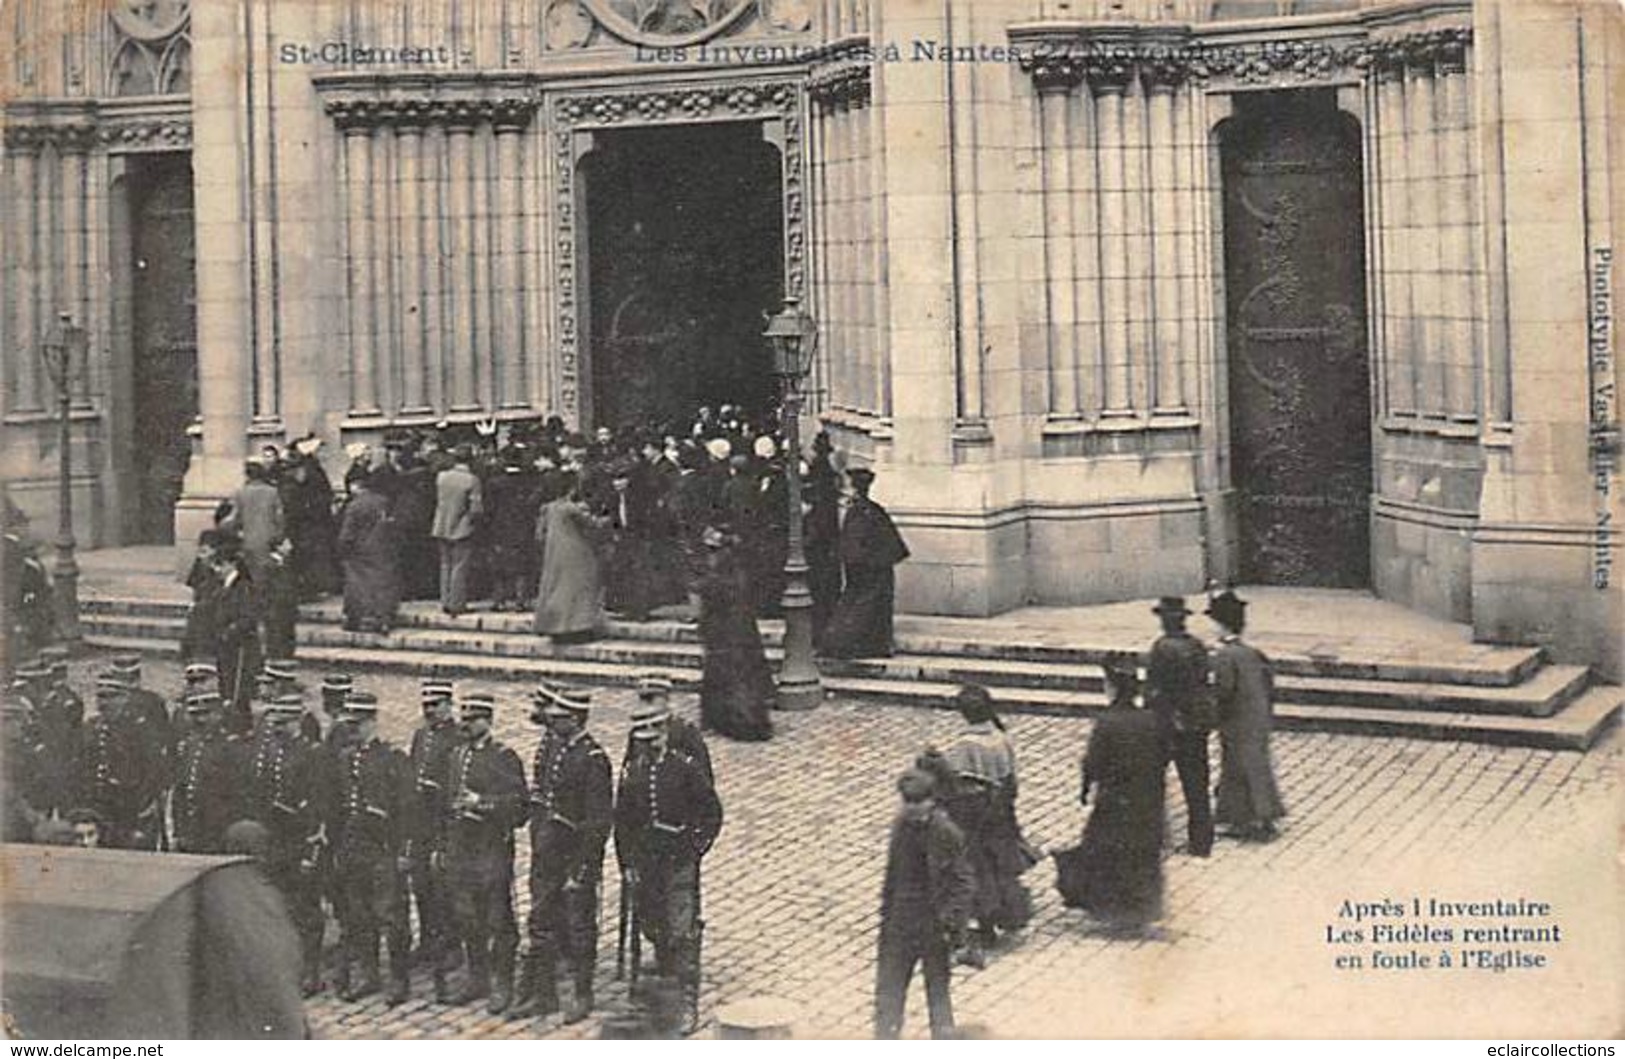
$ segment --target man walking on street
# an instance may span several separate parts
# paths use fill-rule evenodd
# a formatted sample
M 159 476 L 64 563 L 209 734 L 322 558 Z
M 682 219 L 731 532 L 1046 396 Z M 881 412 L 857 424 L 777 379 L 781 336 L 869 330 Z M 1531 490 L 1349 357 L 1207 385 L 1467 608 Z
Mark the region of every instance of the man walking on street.
M 1164 634 L 1153 643 L 1147 665 L 1146 703 L 1159 720 L 1167 747 L 1167 756 L 1176 766 L 1187 808 L 1188 851 L 1193 857 L 1209 857 L 1215 836 L 1209 790 L 1208 736 L 1214 725 L 1207 650 L 1185 627 L 1190 612 L 1181 596 L 1162 597 L 1152 611 L 1160 617 Z
M 473 550 L 473 537 L 484 508 L 480 481 L 471 469 L 472 450 L 463 444 L 454 450 L 452 466 L 440 472 L 436 479 L 437 501 L 431 535 L 439 542 L 440 566 L 440 599 L 442 608 L 447 615 L 458 616 L 467 609 L 469 568 Z
M 966 838 L 935 800 L 935 783 L 930 773 L 913 768 L 897 780 L 903 804 L 892 828 L 882 893 L 873 1032 L 877 1039 L 897 1039 L 902 1027 L 906 995 L 916 965 L 922 962 L 932 1038 L 950 1037 L 955 1030 L 950 991 L 951 955 L 966 927 L 976 882 L 966 851 Z
M 470 978 L 454 1002 L 466 1005 L 489 995 L 488 1012 L 500 1015 L 511 1002 L 512 971 L 518 940 L 512 893 L 514 845 L 513 833 L 527 818 L 524 766 L 516 753 L 491 735 L 496 699 L 489 693 L 470 693 L 460 702 L 466 740 L 451 753 L 446 856 L 456 922 L 467 956 Z
M 613 821 L 612 781 L 608 757 L 586 728 L 592 698 L 586 691 L 543 687 L 536 691 L 535 704 L 550 732 L 539 743 L 532 772 L 529 940 L 519 1004 L 509 1018 L 551 1014 L 559 1009 L 556 974 L 559 957 L 564 956 L 573 978 L 573 992 L 565 1023 L 579 1022 L 591 1012 L 598 933 L 598 913 L 604 849 Z
M 677 983 L 682 1004 L 680 1031 L 687 1036 L 697 1028 L 703 925 L 701 914 L 701 859 L 710 849 L 722 827 L 723 809 L 711 784 L 692 759 L 671 751 L 666 709 L 641 703 L 632 715 L 633 752 L 622 774 L 615 806 L 615 845 L 624 888 L 633 890 L 643 933 L 655 946 L 660 975 Z

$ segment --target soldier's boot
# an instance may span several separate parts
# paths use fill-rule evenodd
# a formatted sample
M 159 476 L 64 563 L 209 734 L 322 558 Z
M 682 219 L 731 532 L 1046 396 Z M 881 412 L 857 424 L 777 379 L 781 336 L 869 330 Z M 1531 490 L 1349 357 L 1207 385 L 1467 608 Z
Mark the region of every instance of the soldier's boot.
M 506 1014 L 509 1020 L 548 1016 L 559 1011 L 559 1001 L 551 954 L 528 954 L 524 957 L 518 1001 Z
M 498 954 L 493 961 L 491 988 L 487 1008 L 488 1014 L 499 1015 L 506 1011 L 512 1002 L 513 974 L 514 955 L 510 953 Z
M 449 984 L 449 971 L 445 957 L 445 953 L 451 949 L 460 947 L 459 943 L 449 941 L 434 965 L 433 976 L 434 1000 L 436 1004 L 447 1005 L 454 1002 L 454 995 Z
M 363 941 L 356 962 L 360 969 L 359 979 L 352 978 L 352 988 L 343 995 L 343 999 L 352 1002 L 377 993 L 381 986 L 377 938 L 375 934 L 370 934 Z
M 580 964 L 576 967 L 574 977 L 574 990 L 570 1004 L 565 1012 L 564 1022 L 569 1025 L 587 1019 L 594 1005 L 594 975 L 593 956 L 589 954 L 581 958 Z
M 463 988 L 456 994 L 453 1003 L 459 1005 L 471 1004 L 485 998 L 490 991 L 491 984 L 490 979 L 489 953 L 480 948 L 470 948 L 468 955 L 468 979 Z
M 395 1007 L 407 1000 L 410 993 L 410 940 L 406 930 L 392 932 L 389 940 L 390 988 L 386 998 L 386 1004 L 390 1007 Z
M 678 1031 L 685 1038 L 697 1032 L 699 1021 L 698 1003 L 701 980 L 701 943 L 704 927 L 703 921 L 695 921 L 693 936 L 682 945 L 677 960 L 677 971 L 679 982 L 680 1006 Z
M 307 945 L 302 955 L 301 995 L 306 998 L 316 995 L 324 989 L 321 971 L 321 950 L 319 941 L 313 945 Z

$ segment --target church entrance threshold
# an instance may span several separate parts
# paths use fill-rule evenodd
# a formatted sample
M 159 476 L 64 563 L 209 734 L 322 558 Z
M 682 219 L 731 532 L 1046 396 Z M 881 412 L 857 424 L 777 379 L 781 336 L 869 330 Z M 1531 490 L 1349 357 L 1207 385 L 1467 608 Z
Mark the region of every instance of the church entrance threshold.
M 752 412 L 770 406 L 775 392 L 767 347 L 761 336 L 766 315 L 778 310 L 783 298 L 782 196 L 779 152 L 763 139 L 761 122 L 731 122 L 622 129 L 596 133 L 592 151 L 582 159 L 580 172 L 585 191 L 589 393 L 585 402 L 593 425 L 681 428 L 701 406 L 736 404 Z

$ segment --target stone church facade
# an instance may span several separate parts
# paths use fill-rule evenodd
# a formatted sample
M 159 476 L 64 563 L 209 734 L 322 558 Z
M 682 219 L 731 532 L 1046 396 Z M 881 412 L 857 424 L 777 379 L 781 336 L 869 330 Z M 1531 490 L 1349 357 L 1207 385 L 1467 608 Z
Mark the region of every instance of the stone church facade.
M 107 546 L 192 537 L 259 447 L 315 432 L 333 456 L 394 426 L 558 414 L 583 426 L 641 415 L 680 384 L 692 401 L 727 399 L 715 380 L 757 372 L 759 316 L 796 297 L 819 324 L 810 400 L 847 462 L 869 464 L 915 555 L 899 574 L 904 609 L 971 615 L 1261 583 L 1361 589 L 1472 626 L 1481 639 L 1540 643 L 1621 676 L 1620 495 L 1612 253 L 1625 219 L 1625 22 L 1605 0 L 565 0 L 123 0 L 111 5 L 15 0 L 6 27 L 0 467 L 12 498 L 44 528 L 55 521 L 55 400 L 36 353 L 66 318 L 88 330 L 89 362 L 72 399 L 73 473 L 81 542 Z M 719 290 L 738 305 L 728 320 L 704 315 Z

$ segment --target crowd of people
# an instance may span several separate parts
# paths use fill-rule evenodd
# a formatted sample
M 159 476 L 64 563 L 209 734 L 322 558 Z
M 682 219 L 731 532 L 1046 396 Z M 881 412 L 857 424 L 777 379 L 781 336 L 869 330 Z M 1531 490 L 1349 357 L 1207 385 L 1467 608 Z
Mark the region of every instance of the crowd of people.
M 532 611 L 536 633 L 561 644 L 582 644 L 602 634 L 608 613 L 643 622 L 664 607 L 698 623 L 706 657 L 702 711 L 708 728 L 741 740 L 768 738 L 774 688 L 756 619 L 780 614 L 789 541 L 788 449 L 772 416 L 754 419 L 724 405 L 716 414 L 706 407 L 680 429 L 598 429 L 589 440 L 558 420 L 477 423 L 387 434 L 378 446 L 350 450 L 341 503 L 318 457 L 319 439 L 303 438 L 281 452 L 270 446 L 247 464 L 244 486 L 216 510 L 215 525 L 201 534 L 191 577 L 194 601 L 183 647 L 186 656 L 211 658 L 221 671 L 227 698 L 241 716 L 260 659 L 295 655 L 297 605 L 342 590 L 345 628 L 362 633 L 389 633 L 403 600 L 437 600 L 445 615 L 462 616 L 480 599 L 496 610 Z M 804 535 L 815 647 L 827 657 L 881 657 L 893 651 L 894 568 L 909 552 L 888 513 L 868 496 L 875 475 L 865 467 L 838 473 L 828 435 L 819 433 L 801 464 Z
M 1094 725 L 1082 762 L 1079 803 L 1092 807 L 1078 846 L 1055 851 L 1056 884 L 1065 905 L 1086 911 L 1110 937 L 1144 937 L 1163 915 L 1165 783 L 1168 765 L 1173 763 L 1187 803 L 1187 854 L 1205 859 L 1212 853 L 1216 824 L 1243 841 L 1271 841 L 1285 810 L 1274 777 L 1269 744 L 1273 718 L 1273 682 L 1268 657 L 1243 640 L 1247 603 L 1229 590 L 1213 596 L 1205 612 L 1221 632 L 1211 649 L 1188 631 L 1185 599 L 1165 596 L 1154 608 L 1164 632 L 1151 646 L 1142 685 L 1137 654 L 1112 655 L 1103 666 L 1107 706 Z M 955 1036 L 949 974 L 955 960 L 982 967 L 993 946 L 1018 935 L 1031 916 L 1031 901 L 1019 877 L 1040 858 L 1022 835 L 1016 812 L 1017 778 L 1014 748 L 986 688 L 967 684 L 956 702 L 966 727 L 946 750 L 927 749 L 896 783 L 903 802 L 893 823 L 882 893 L 874 1019 L 876 1037 L 895 1038 L 901 1027 L 908 986 L 916 967 L 922 967 L 932 1036 Z M 1209 794 L 1209 751 L 1212 732 L 1219 732 L 1222 771 L 1214 794 Z
M 258 673 L 247 728 L 235 730 L 214 665 L 192 663 L 174 707 L 142 683 L 139 656 L 119 654 L 96 680 L 93 716 L 68 681 L 66 656 L 59 652 L 21 665 L 3 703 L 4 839 L 152 851 L 253 855 L 283 897 L 303 947 L 302 990 L 308 997 L 331 987 L 350 1002 L 384 991 L 391 1007 L 409 998 L 413 968 L 428 974 L 437 1003 L 476 1004 L 514 1019 L 552 1016 L 578 1022 L 593 1010 L 602 866 L 612 836 L 623 889 L 623 924 L 653 945 L 656 972 L 679 1000 L 673 1030 L 691 1033 L 697 1020 L 702 922 L 698 919 L 701 861 L 720 832 L 723 812 L 704 738 L 669 709 L 670 681 L 660 674 L 642 674 L 617 784 L 607 753 L 588 730 L 593 698 L 587 690 L 542 684 L 530 696 L 530 718 L 541 730 L 529 767 L 492 733 L 499 697 L 431 675 L 420 684 L 422 720 L 404 751 L 378 735 L 378 698 L 343 673 L 324 676 L 318 695 L 307 695 L 293 660 L 273 659 Z M 521 959 L 514 901 L 515 831 L 528 825 L 531 851 L 527 949 Z M 330 921 L 338 923 L 336 947 L 324 948 Z M 460 989 L 450 987 L 458 969 L 466 969 Z

